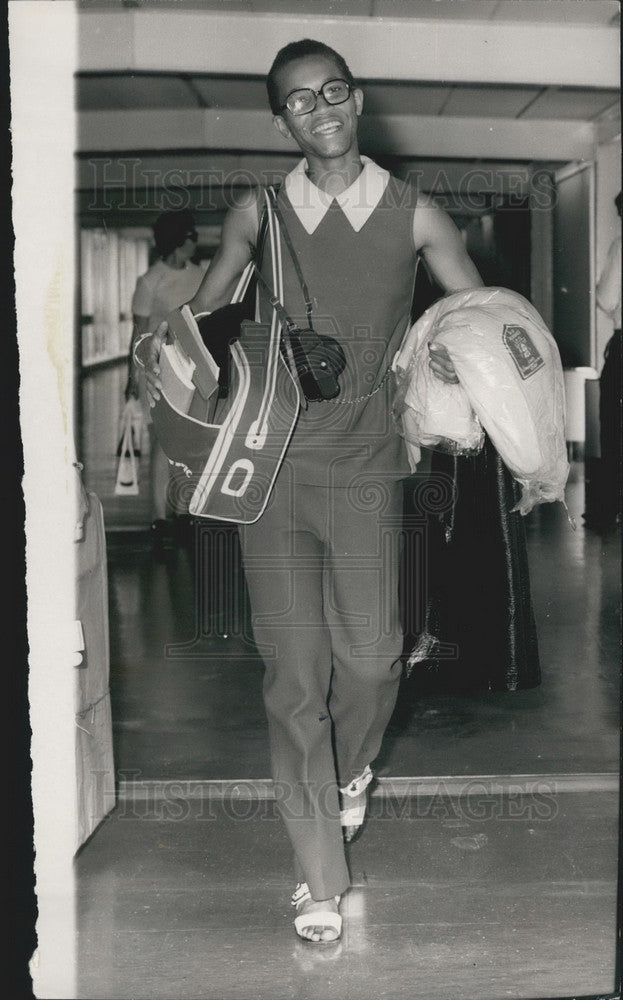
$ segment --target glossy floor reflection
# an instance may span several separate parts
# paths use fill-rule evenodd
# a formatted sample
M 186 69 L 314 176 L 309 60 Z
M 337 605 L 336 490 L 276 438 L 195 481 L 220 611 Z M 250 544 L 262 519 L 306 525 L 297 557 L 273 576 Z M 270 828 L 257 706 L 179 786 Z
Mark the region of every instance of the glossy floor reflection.
M 398 802 L 376 801 L 362 837 L 348 849 L 353 885 L 343 901 L 344 931 L 341 943 L 321 951 L 297 941 L 287 896 L 292 889 L 288 844 L 271 802 L 121 802 L 77 858 L 79 928 L 77 998 L 134 998 L 138 1000 L 286 1000 L 367 1000 L 409 998 L 437 1000 L 499 1000 L 503 998 L 574 997 L 613 993 L 615 978 L 617 794 L 555 794 L 546 782 L 530 796 L 435 797 Z
M 108 535 L 111 653 L 111 679 L 116 767 L 120 776 L 147 779 L 205 779 L 266 778 L 270 775 L 265 718 L 261 698 L 263 667 L 249 634 L 235 530 L 218 524 L 197 539 L 183 532 L 175 546 L 156 555 L 145 532 L 112 532 Z M 561 504 L 539 507 L 527 517 L 529 558 L 543 678 L 539 688 L 510 693 L 445 691 L 438 682 L 435 691 L 426 675 L 404 682 L 376 770 L 381 775 L 509 774 L 615 772 L 619 766 L 620 598 L 620 528 L 603 536 L 582 527 L 583 483 L 581 466 L 574 466 L 567 496 L 570 513 L 578 520 L 574 532 Z
M 620 630 L 620 530 L 602 536 L 582 528 L 582 469 L 575 465 L 568 492 L 568 507 L 579 523 L 573 532 L 560 504 L 535 510 L 528 518 L 529 554 L 543 674 L 539 688 L 510 693 L 433 691 L 428 677 L 404 684 L 376 770 L 387 783 L 374 792 L 364 835 L 348 848 L 353 887 L 343 900 L 344 936 L 339 945 L 319 951 L 296 940 L 289 901 L 292 884 L 290 848 L 272 802 L 231 794 L 223 800 L 211 779 L 265 779 L 269 774 L 266 728 L 261 699 L 262 666 L 250 638 L 234 532 L 208 531 L 201 559 L 187 537 L 158 555 L 143 532 L 110 532 L 108 542 L 115 765 L 125 793 L 76 859 L 78 938 L 77 998 L 207 1000 L 399 1000 L 489 1000 L 606 995 L 614 991 L 618 825 Z M 389 779 L 452 775 L 456 781 L 424 781 L 418 795 L 399 795 Z M 469 780 L 479 775 L 507 776 L 504 790 Z M 512 783 L 517 775 L 536 775 L 529 791 Z M 142 786 L 140 779 L 152 779 L 160 790 Z

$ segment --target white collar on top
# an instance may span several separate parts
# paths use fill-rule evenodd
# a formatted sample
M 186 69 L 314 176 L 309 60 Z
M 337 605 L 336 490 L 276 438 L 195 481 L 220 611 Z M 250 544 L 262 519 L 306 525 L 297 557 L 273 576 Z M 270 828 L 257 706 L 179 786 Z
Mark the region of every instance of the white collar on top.
M 359 232 L 380 201 L 389 180 L 389 173 L 367 157 L 362 156 L 363 169 L 355 181 L 348 188 L 335 198 L 355 232 Z M 285 178 L 285 190 L 294 210 L 308 234 L 312 234 L 321 222 L 334 199 L 308 179 L 306 172 L 308 162 L 303 158 Z

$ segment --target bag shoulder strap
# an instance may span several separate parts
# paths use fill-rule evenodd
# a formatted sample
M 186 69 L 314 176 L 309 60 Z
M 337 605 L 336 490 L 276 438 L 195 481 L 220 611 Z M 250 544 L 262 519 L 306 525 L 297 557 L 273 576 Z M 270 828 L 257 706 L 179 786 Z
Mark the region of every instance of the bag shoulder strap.
M 265 202 L 259 223 L 257 244 L 254 250 L 251 263 L 258 283 L 265 291 L 271 305 L 279 318 L 282 326 L 287 330 L 296 326 L 286 312 L 278 296 L 278 291 L 274 291 L 265 278 L 260 269 L 264 251 L 267 235 L 269 236 L 274 263 L 275 249 L 273 234 L 275 229 L 277 241 L 280 227 L 277 221 L 276 227 L 274 218 L 269 220 L 270 213 L 274 214 L 274 188 L 270 187 L 265 189 Z
M 252 259 L 259 270 L 263 259 L 268 228 L 268 215 L 266 205 L 264 205 L 260 216 L 256 243 L 252 250 Z
M 268 187 L 268 194 L 272 208 L 278 220 L 283 237 L 294 266 L 304 298 L 307 316 L 308 327 L 313 330 L 312 315 L 313 306 L 308 287 L 305 281 L 297 254 L 295 250 L 280 207 L 279 206 L 275 189 L 272 187 Z
M 268 218 L 268 212 L 266 202 L 266 198 L 270 191 L 275 197 L 279 190 L 280 184 L 268 186 L 264 192 L 265 196 L 262 210 L 260 214 L 256 242 L 252 249 L 252 259 L 258 268 L 262 265 L 269 225 Z M 271 206 L 275 205 L 271 197 Z

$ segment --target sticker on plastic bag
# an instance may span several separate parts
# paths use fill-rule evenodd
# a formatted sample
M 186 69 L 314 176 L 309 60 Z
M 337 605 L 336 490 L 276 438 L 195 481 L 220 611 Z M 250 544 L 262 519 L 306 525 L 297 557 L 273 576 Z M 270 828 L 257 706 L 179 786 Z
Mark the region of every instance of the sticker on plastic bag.
M 545 362 L 525 329 L 519 326 L 505 324 L 503 331 L 503 341 L 509 352 L 522 379 L 527 379 L 544 366 Z

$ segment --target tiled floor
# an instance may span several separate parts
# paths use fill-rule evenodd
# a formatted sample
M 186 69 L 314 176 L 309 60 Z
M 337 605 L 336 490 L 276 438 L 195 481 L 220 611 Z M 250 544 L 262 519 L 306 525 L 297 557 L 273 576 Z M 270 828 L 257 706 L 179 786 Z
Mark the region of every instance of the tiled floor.
M 375 790 L 364 835 L 348 848 L 353 886 L 342 902 L 345 925 L 342 943 L 320 951 L 296 940 L 288 898 L 292 887 L 290 848 L 271 801 L 232 794 L 237 779 L 267 779 L 269 772 L 265 722 L 261 700 L 262 665 L 244 635 L 244 608 L 232 610 L 231 595 L 240 589 L 235 559 L 224 560 L 233 574 L 224 593 L 201 583 L 197 604 L 194 562 L 183 545 L 157 559 L 144 535 L 125 532 L 109 535 L 112 687 L 116 768 L 125 785 L 124 796 L 76 858 L 78 953 L 76 998 L 198 1000 L 372 1000 L 414 997 L 429 1000 L 484 1000 L 602 996 L 614 993 L 618 824 L 620 608 L 620 532 L 600 536 L 582 528 L 582 476 L 575 467 L 567 502 L 580 523 L 573 532 L 559 504 L 533 512 L 528 521 L 529 553 L 543 673 L 540 687 L 521 692 L 424 693 L 405 684 L 376 771 L 385 781 Z M 427 780 L 413 797 L 413 786 L 389 781 L 400 776 Z M 471 780 L 482 775 L 500 775 L 502 786 Z M 217 779 L 229 782 L 225 799 Z
M 344 933 L 340 944 L 316 950 L 296 939 L 287 897 L 292 885 L 286 836 L 270 802 L 196 802 L 124 803 L 112 814 L 77 860 L 79 945 L 77 998 L 247 1000 L 420 998 L 430 1000 L 497 1000 L 509 997 L 577 997 L 613 993 L 615 971 L 617 796 L 611 793 L 553 794 L 545 789 L 530 796 L 433 797 L 390 804 L 373 799 L 372 815 L 361 838 L 349 850 L 353 887 L 343 899 Z

